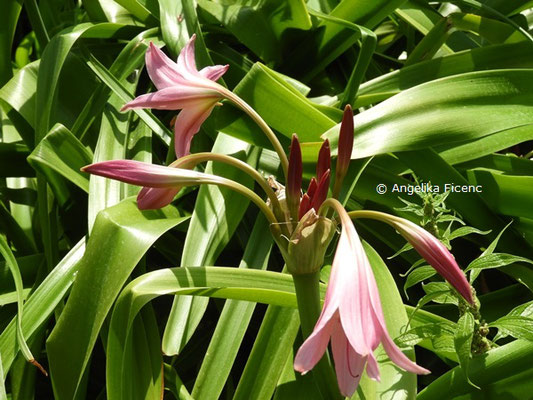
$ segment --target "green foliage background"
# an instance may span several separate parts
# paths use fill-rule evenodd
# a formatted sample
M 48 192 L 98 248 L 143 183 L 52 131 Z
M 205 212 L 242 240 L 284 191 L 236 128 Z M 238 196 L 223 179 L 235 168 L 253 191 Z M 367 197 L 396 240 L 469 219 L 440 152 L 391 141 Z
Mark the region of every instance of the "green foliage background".
M 92 162 L 125 158 L 164 164 L 172 161 L 171 112 L 140 110 L 121 114 L 122 105 L 137 95 L 154 89 L 144 69 L 144 55 L 150 40 L 174 58 L 195 32 L 197 65 L 230 64 L 222 82 L 254 107 L 287 146 L 294 131 L 299 134 L 309 177 L 322 139 L 329 137 L 334 154 L 343 105 L 349 103 L 356 109 L 353 161 L 343 192 L 348 210 L 369 209 L 388 211 L 424 224 L 432 222 L 463 268 L 468 268 L 481 303 L 481 316 L 459 318 L 456 301 L 411 251 L 403 251 L 404 240 L 392 230 L 367 220 L 356 221 L 378 281 L 389 331 L 406 348 L 417 344 L 417 362 L 434 373 L 420 378 L 395 368 L 378 348 L 382 379 L 379 384 L 364 378 L 354 399 L 525 399 L 532 395 L 533 285 L 533 161 L 533 39 L 529 33 L 533 17 L 531 1 L 459 0 L 444 3 L 419 0 L 217 0 L 93 0 L 71 1 L 3 0 L 0 15 L 0 235 L 5 262 L 0 262 L 0 399 L 27 399 L 265 399 L 321 399 L 311 374 L 298 377 L 292 369 L 293 352 L 302 341 L 291 276 L 280 273 L 284 265 L 268 234 L 268 224 L 243 197 L 224 189 L 206 186 L 184 191 L 173 204 L 158 211 L 138 211 L 133 197 L 139 188 L 79 172 L 81 167 Z M 193 142 L 192 150 L 233 154 L 268 175 L 279 175 L 279 162 L 259 129 L 227 102 L 211 116 Z M 413 179 L 442 186 L 446 183 L 482 185 L 483 193 L 451 193 L 444 199 L 432 199 L 435 214 L 422 213 L 424 198 L 390 191 L 393 186 L 413 183 Z M 252 186 L 253 182 L 230 167 L 208 164 L 200 168 Z M 471 339 L 481 327 L 488 330 L 492 350 L 477 355 Z M 17 300 L 25 300 L 19 333 L 28 341 L 29 351 L 20 352 L 22 337 L 17 340 Z M 25 360 L 30 352 L 51 374 L 47 379 Z M 377 194 L 376 184 L 387 184 L 389 192 Z M 415 263 L 419 267 L 402 277 Z

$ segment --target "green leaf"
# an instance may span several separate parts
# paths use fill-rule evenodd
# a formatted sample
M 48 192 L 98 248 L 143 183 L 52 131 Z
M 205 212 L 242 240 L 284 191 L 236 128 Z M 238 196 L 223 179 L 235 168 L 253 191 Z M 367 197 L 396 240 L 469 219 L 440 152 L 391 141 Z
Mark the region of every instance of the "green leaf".
M 533 195 L 529 189 L 533 184 L 533 177 L 529 176 L 517 176 L 498 173 L 495 171 L 475 169 L 467 171 L 469 183 L 473 185 L 480 185 L 482 189 L 482 197 L 492 209 L 499 213 L 514 216 L 533 218 L 532 208 L 527 206 L 533 201 Z
M 404 285 L 404 292 L 408 298 L 407 289 L 435 275 L 437 273 L 433 267 L 425 265 L 415 269 L 408 275 L 406 281 Z
M 25 340 L 22 328 L 23 308 L 24 297 L 23 290 L 23 284 L 20 270 L 18 266 L 17 261 L 4 237 L 0 235 L 0 253 L 5 260 L 11 272 L 15 284 L 17 296 L 17 321 L 16 325 L 17 343 L 27 361 L 34 361 L 34 358 Z
M 459 360 L 460 366 L 468 382 L 478 389 L 480 388 L 471 382 L 469 376 L 469 368 L 471 357 L 471 350 L 474 327 L 474 318 L 472 314 L 466 311 L 460 318 L 457 324 L 457 329 L 454 336 L 454 342 L 457 355 Z
M 197 266 L 212 265 L 231 237 L 248 206 L 250 200 L 231 190 L 204 184 L 200 189 L 188 230 L 181 259 L 181 265 L 192 265 Z M 207 299 L 196 299 L 182 296 L 175 299 L 164 333 L 162 347 L 165 354 L 169 355 L 178 354 L 193 334 L 204 313 L 207 306 Z M 218 135 L 211 152 L 229 154 L 246 161 L 251 165 L 256 165 L 256 154 L 248 144 L 239 140 L 223 135 Z M 253 180 L 243 172 L 224 164 L 209 162 L 206 168 L 206 172 L 222 176 L 250 187 L 253 185 Z
M 210 343 L 194 384 L 192 395 L 195 399 L 211 399 L 219 397 L 230 372 L 255 308 L 255 303 L 229 300 L 225 304 L 212 337 Z M 273 242 L 271 236 L 264 237 L 269 228 L 269 224 L 263 216 L 259 215 L 250 236 L 239 268 L 258 268 L 263 270 L 267 268 L 268 261 Z
M 298 310 L 274 306 L 270 305 L 267 310 L 235 392 L 233 400 L 264 399 L 271 399 L 288 358 L 292 353 L 292 346 L 299 331 L 300 325 Z M 296 308 L 296 299 L 294 295 L 295 306 Z
M 46 176 L 48 181 L 52 181 L 56 178 L 48 173 L 51 170 L 61 175 L 79 187 L 87 193 L 89 190 L 89 182 L 87 174 L 80 171 L 80 168 L 91 163 L 93 157 L 91 152 L 64 126 L 60 124 L 56 124 L 50 131 L 37 145 L 28 158 L 29 164 L 36 170 Z
M 451 232 L 451 234 L 446 238 L 450 241 L 457 238 L 469 235 L 470 234 L 475 234 L 486 235 L 490 233 L 491 232 L 490 230 L 486 231 L 482 231 L 473 227 L 465 226 L 464 227 L 460 227 Z
M 271 127 L 288 138 L 296 131 L 301 142 L 313 142 L 320 141 L 319 136 L 326 130 L 334 126 L 335 122 L 324 114 L 316 109 L 312 103 L 293 87 L 287 83 L 275 72 L 260 63 L 256 63 L 233 91 L 252 106 Z M 217 120 L 217 129 L 223 132 L 260 146 L 270 148 L 268 141 L 264 135 L 259 129 L 248 117 L 242 116 L 241 112 L 226 105 L 218 109 Z
M 471 262 L 465 271 L 480 269 L 478 270 L 486 269 L 490 269 L 497 268 L 519 262 L 533 264 L 533 261 L 530 260 L 523 257 L 515 256 L 511 254 L 499 253 L 492 253 L 480 257 Z
M 54 311 L 56 307 L 66 294 L 71 285 L 78 270 L 79 262 L 83 255 L 85 250 L 85 238 L 82 238 L 56 266 L 28 299 L 25 304 L 25 311 L 22 322 L 23 332 L 26 337 L 30 337 L 40 327 L 45 323 Z M 8 326 L 0 336 L 0 354 L 2 354 L 3 370 L 8 372 L 19 350 L 16 340 L 16 321 L 12 320 Z
M 75 283 L 61 316 L 47 341 L 47 349 L 54 391 L 57 399 L 70 399 L 74 398 L 98 334 L 106 316 L 121 288 L 142 256 L 158 237 L 168 230 L 186 220 L 170 207 L 161 210 L 139 211 L 135 202 L 131 199 L 127 199 L 117 205 L 101 212 L 95 222 L 82 263 L 79 268 Z
M 354 123 L 357 128 L 352 158 L 361 158 L 384 153 L 418 149 L 450 142 L 483 137 L 510 128 L 533 123 L 533 115 L 530 99 L 526 92 L 533 89 L 533 72 L 526 70 L 494 70 L 458 75 L 426 83 L 404 91 L 372 108 L 354 116 Z M 339 124 L 321 136 L 329 139 L 334 153 L 336 153 Z M 471 118 L 471 113 L 475 113 L 478 118 L 475 124 Z M 467 106 L 469 113 L 464 113 Z
M 518 340 L 513 342 L 489 351 L 482 357 L 475 358 L 470 361 L 469 370 L 469 378 L 482 388 L 484 394 L 486 387 L 497 382 L 501 382 L 508 378 L 521 374 L 525 371 L 529 371 L 531 367 L 531 357 L 533 354 L 533 343 L 522 340 Z M 460 367 L 456 367 L 443 375 L 429 385 L 417 396 L 417 400 L 442 400 L 456 398 L 460 396 L 471 392 L 478 393 L 480 392 L 471 386 Z
M 499 329 L 498 336 L 502 336 L 503 335 L 507 336 L 509 335 L 518 339 L 525 339 L 533 342 L 533 319 L 525 316 L 508 315 L 490 323 L 488 327 L 495 327 Z

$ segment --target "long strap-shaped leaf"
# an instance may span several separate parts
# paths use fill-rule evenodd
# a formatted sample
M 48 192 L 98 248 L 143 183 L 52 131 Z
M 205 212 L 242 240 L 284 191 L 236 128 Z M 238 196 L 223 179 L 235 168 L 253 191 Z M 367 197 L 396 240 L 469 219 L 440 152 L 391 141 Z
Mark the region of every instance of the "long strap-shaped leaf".
M 231 237 L 244 214 L 249 203 L 247 199 L 240 195 L 227 189 L 204 185 L 200 189 L 187 234 L 181 261 L 181 265 L 197 266 L 212 265 Z M 169 355 L 178 354 L 193 334 L 204 313 L 207 306 L 207 299 L 195 299 L 183 296 L 175 299 L 164 333 L 162 347 L 164 353 Z M 212 150 L 215 153 L 233 154 L 239 158 L 246 158 L 249 164 L 255 164 L 254 156 L 251 152 L 251 147 L 242 141 L 220 134 L 217 138 Z M 252 183 L 249 177 L 241 171 L 225 165 L 208 163 L 205 171 L 229 178 L 237 182 L 250 186 Z
M 126 200 L 100 213 L 97 218 L 68 301 L 54 329 L 48 339 L 47 344 L 51 376 L 56 399 L 74 399 L 94 345 L 105 318 L 121 288 L 141 258 L 152 244 L 166 231 L 187 220 L 170 207 L 161 210 L 139 211 L 133 199 Z
M 218 398 L 225 384 L 255 308 L 256 304 L 252 302 L 229 300 L 225 304 L 212 337 L 203 362 L 197 375 L 192 395 L 196 400 Z M 269 231 L 268 221 L 260 214 L 249 237 L 248 243 L 239 268 L 256 268 L 266 270 L 273 241 L 269 234 L 265 239 L 265 233 Z

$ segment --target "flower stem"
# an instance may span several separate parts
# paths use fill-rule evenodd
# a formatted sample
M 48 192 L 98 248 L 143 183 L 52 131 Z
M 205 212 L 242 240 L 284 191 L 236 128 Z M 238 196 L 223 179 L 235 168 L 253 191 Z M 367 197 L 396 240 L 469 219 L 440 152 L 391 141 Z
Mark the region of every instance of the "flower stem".
M 297 300 L 302 332 L 304 340 L 311 334 L 321 312 L 321 307 L 319 285 L 320 272 L 319 271 L 309 274 L 295 274 L 293 277 Z M 343 398 L 339 391 L 329 355 L 327 351 L 312 371 L 314 375 L 315 381 L 323 397 L 327 399 L 339 399 Z
M 223 94 L 228 99 L 244 111 L 260 128 L 266 135 L 280 159 L 281 164 L 286 182 L 288 178 L 288 159 L 282 146 L 278 139 L 272 130 L 255 110 L 241 98 L 229 90 L 224 90 Z
M 274 212 L 281 210 L 281 208 L 277 196 L 267 182 L 259 172 L 246 163 L 236 158 L 227 155 L 207 152 L 197 153 L 188 155 L 180 158 L 170 165 L 170 166 L 181 168 L 187 167 L 188 168 L 194 168 L 197 164 L 208 161 L 217 161 L 238 168 L 253 178 L 261 187 L 265 192 L 271 202 Z M 275 216 L 279 218 L 281 216 L 277 215 Z

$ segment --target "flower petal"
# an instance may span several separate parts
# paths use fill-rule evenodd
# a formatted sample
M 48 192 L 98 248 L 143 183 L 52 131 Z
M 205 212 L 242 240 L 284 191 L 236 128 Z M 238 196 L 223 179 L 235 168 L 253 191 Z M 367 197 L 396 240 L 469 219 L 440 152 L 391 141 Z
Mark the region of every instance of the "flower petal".
M 194 45 L 196 37 L 196 34 L 193 34 L 188 42 L 181 51 L 178 57 L 177 63 L 179 70 L 188 73 L 198 76 L 199 74 L 196 66 L 195 57 L 195 49 Z
M 332 348 L 338 384 L 342 395 L 350 397 L 356 390 L 362 375 L 367 358 L 356 353 L 351 346 L 348 341 L 342 327 L 338 326 L 332 334 Z
M 414 362 L 409 359 L 397 346 L 392 340 L 389 335 L 385 328 L 382 335 L 382 343 L 385 350 L 390 359 L 398 366 L 403 369 L 410 372 L 418 374 L 428 374 L 432 372 L 424 368 L 419 366 Z
M 176 110 L 188 107 L 197 107 L 207 103 L 212 104 L 221 98 L 220 94 L 215 90 L 191 86 L 181 85 L 174 86 L 165 88 L 152 93 L 145 94 L 137 97 L 123 106 L 121 112 L 133 108 L 149 108 L 167 110 Z
M 187 81 L 179 70 L 178 65 L 165 55 L 166 54 L 151 42 L 145 56 L 146 67 L 151 80 L 159 90 L 176 85 L 186 85 Z
M 335 325 L 339 325 L 338 317 L 327 320 L 323 319 L 321 315 L 312 333 L 304 342 L 300 347 L 294 359 L 294 369 L 299 372 L 306 373 L 314 367 L 322 357 L 326 350 L 332 333 L 335 328 Z
M 215 175 L 206 174 L 186 169 L 176 168 L 152 164 L 131 160 L 112 160 L 93 164 L 83 167 L 82 171 L 136 185 L 158 188 L 176 188 L 181 186 L 194 185 L 201 183 L 216 183 L 223 182 L 224 179 Z
M 199 71 L 199 74 L 205 78 L 206 78 L 212 81 L 216 81 L 221 78 L 228 69 L 230 65 L 217 65 L 213 66 L 210 66 L 206 67 Z
M 367 364 L 366 371 L 369 378 L 375 381 L 380 382 L 380 373 L 378 364 L 376 359 L 373 353 L 370 353 L 367 360 Z
M 209 116 L 214 107 L 218 101 L 218 97 L 213 100 L 199 103 L 194 107 L 184 108 L 179 114 L 175 123 L 175 150 L 177 159 L 190 153 L 190 147 L 193 136 L 198 132 L 202 124 Z
M 370 301 L 367 284 L 365 260 L 366 256 L 354 227 L 350 220 L 342 222 L 342 230 L 332 267 L 339 269 L 339 282 L 337 290 L 341 298 L 339 304 L 339 310 L 342 326 L 351 345 L 356 352 L 364 356 L 373 351 L 375 343 L 380 343 L 374 325 L 370 305 Z
M 159 188 L 143 187 L 137 196 L 137 200 L 138 208 L 142 210 L 151 209 L 158 209 L 163 207 L 171 203 L 174 198 L 181 188 Z

